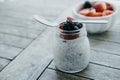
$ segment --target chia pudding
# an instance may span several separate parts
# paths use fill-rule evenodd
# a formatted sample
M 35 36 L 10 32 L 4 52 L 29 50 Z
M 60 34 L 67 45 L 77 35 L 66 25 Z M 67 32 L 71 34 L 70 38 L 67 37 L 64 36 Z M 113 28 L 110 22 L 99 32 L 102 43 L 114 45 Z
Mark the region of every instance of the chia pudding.
M 86 68 L 89 62 L 89 57 L 90 57 L 89 55 L 90 51 L 89 40 L 88 40 L 86 31 L 85 26 L 84 24 L 76 22 L 71 22 L 73 21 L 69 19 L 67 20 L 65 21 L 67 22 L 64 22 L 59 25 L 56 39 L 56 42 L 54 57 L 55 64 L 57 68 L 58 69 L 64 72 L 73 73 L 78 72 Z

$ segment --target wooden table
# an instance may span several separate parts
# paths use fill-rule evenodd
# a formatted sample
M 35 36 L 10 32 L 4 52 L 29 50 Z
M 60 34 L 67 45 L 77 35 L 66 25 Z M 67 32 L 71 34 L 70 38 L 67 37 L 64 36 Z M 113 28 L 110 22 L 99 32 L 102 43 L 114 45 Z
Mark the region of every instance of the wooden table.
M 1 68 L 0 76 L 0 80 L 120 80 L 120 32 L 120 23 L 119 19 L 120 15 L 118 14 L 117 16 L 118 18 L 114 26 L 107 32 L 100 34 L 92 35 L 88 34 L 89 42 L 90 40 L 91 50 L 91 57 L 89 65 L 85 70 L 79 73 L 71 74 L 65 73 L 60 71 L 55 68 L 55 66 L 53 58 L 53 49 L 55 34 L 55 28 L 45 28 L 47 27 L 41 24 L 37 23 L 36 22 L 37 26 L 34 27 L 34 28 L 30 26 L 16 27 L 11 29 L 11 27 L 9 28 L 6 26 L 4 26 L 8 28 L 1 28 L 0 32 L 1 32 L 0 36 L 2 36 L 2 34 L 8 34 L 4 37 L 6 41 L 5 40 L 4 44 L 0 45 L 0 51 L 2 51 L 6 52 L 6 54 L 0 54 L 0 70 Z M 19 22 L 15 25 L 11 24 L 9 19 L 5 19 L 8 20 L 7 24 L 10 25 L 10 23 L 13 27 L 16 26 L 22 26 Z M 61 13 L 64 14 L 59 19 L 66 16 L 66 13 L 68 16 L 71 12 L 70 8 L 65 14 Z M 32 34 L 30 34 L 24 33 L 27 31 Z M 22 32 L 23 29 L 24 31 L 23 33 L 19 33 L 20 30 Z M 29 27 L 30 30 L 26 30 L 29 29 L 24 27 Z M 8 7 L 4 9 L 9 9 L 9 7 Z M 14 19 L 15 22 L 18 19 Z M 36 25 L 33 22 L 32 25 Z M 9 29 L 9 31 L 8 31 L 4 29 Z M 18 29 L 18 32 L 14 31 Z M 28 16 L 27 14 L 23 16 Z M 11 55 L 8 54 L 7 53 L 11 53 Z M 11 10 L 11 14 L 13 14 L 12 12 Z M 23 18 L 21 14 L 20 16 Z M 27 19 L 23 19 L 21 20 L 25 20 Z M 1 22 L 2 24 L 5 22 Z M 38 26 L 39 24 L 41 27 Z M 16 15 L 13 16 L 16 17 Z

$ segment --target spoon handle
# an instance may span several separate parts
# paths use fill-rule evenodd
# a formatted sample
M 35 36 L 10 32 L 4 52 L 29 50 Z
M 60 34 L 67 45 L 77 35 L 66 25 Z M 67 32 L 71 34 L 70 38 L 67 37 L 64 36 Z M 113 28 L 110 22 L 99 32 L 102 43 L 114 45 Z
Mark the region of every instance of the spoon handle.
M 51 27 L 54 27 L 59 25 L 59 23 L 55 22 L 51 22 L 48 20 L 47 20 L 44 18 L 40 16 L 36 15 L 33 16 L 35 20 L 41 23 Z M 106 20 L 72 20 L 73 22 L 77 22 L 89 24 L 105 24 L 109 22 Z
M 54 27 L 58 25 L 58 23 L 52 22 L 51 22 L 48 20 L 42 17 L 43 16 L 34 15 L 33 18 L 38 22 L 51 27 Z

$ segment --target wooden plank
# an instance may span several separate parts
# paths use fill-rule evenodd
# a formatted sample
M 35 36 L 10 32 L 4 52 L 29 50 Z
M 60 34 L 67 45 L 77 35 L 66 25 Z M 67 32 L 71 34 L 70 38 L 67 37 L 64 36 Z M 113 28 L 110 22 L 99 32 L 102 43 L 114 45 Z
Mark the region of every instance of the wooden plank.
M 97 80 L 119 80 L 120 78 L 119 74 L 120 76 L 120 70 L 115 69 L 106 67 L 104 66 L 102 66 L 90 63 L 88 67 L 83 71 L 79 73 L 76 73 L 75 75 L 87 77 Z M 48 67 L 51 68 L 56 69 L 55 66 L 54 62 Z
M 0 58 L 0 72 L 10 61 L 2 58 Z
M 8 15 L 4 13 L 2 15 L 0 12 L 0 25 L 13 26 L 18 27 L 22 27 L 30 29 L 39 31 L 45 27 L 47 26 L 40 24 L 37 23 L 39 22 L 35 22 L 37 21 L 33 19 L 33 15 L 28 16 L 23 14 L 24 15 L 21 14 L 22 17 L 20 17 L 20 13 L 17 13 L 16 11 L 16 16 L 12 15 Z M 55 15 L 55 14 L 50 15 L 44 14 L 44 11 L 42 16 L 46 17 L 46 19 L 49 19 L 54 20 L 58 17 L 56 16 Z M 40 27 L 40 25 L 42 26 L 44 27 Z M 9 13 L 13 14 L 10 12 L 9 12 Z
M 120 47 L 119 49 L 120 45 L 120 44 L 108 42 L 106 41 L 95 40 L 93 39 L 89 39 L 90 41 L 91 49 L 102 51 L 110 53 L 117 54 L 119 55 L 120 53 L 119 54 L 120 51 Z
M 45 70 L 45 71 L 42 75 L 38 80 L 92 80 L 90 79 L 85 78 L 81 77 L 75 76 L 74 75 L 61 72 L 49 69 Z
M 41 34 L 43 35 L 41 35 L 28 47 L 17 57 L 0 73 L 0 79 L 3 80 L 33 80 L 37 79 L 37 78 L 42 72 L 50 62 L 52 58 L 51 59 L 52 55 L 51 57 L 52 52 L 52 48 L 51 46 L 53 45 L 48 45 L 48 43 L 51 43 L 52 39 L 51 40 L 51 36 L 53 32 L 52 33 L 51 28 L 49 28 L 43 33 Z
M 88 36 L 90 39 L 101 40 L 108 41 L 114 43 L 112 42 L 119 43 L 120 43 L 120 33 L 119 32 L 115 32 L 109 31 L 107 32 L 106 32 L 102 34 L 88 34 Z
M 113 69 L 106 67 L 101 66 L 93 64 L 90 64 L 88 68 L 82 72 L 77 74 L 78 75 L 80 75 L 93 78 L 96 80 L 119 80 L 120 78 L 119 74 L 120 76 L 120 70 Z
M 22 50 L 22 49 L 9 46 L 8 45 L 0 44 L 0 57 L 11 59 L 11 60 L 19 54 Z
M 120 70 L 120 61 L 119 63 L 120 59 L 120 56 L 107 53 L 99 51 L 91 50 L 91 57 L 90 62 L 99 64 L 103 65 L 114 68 Z
M 19 27 L 12 26 L 8 25 L 4 25 L 0 24 L 0 32 L 7 33 L 7 34 L 11 34 L 23 37 L 28 38 L 32 38 L 33 39 L 37 37 L 39 33 L 44 29 L 41 29 L 41 31 L 39 31 L 27 28 Z
M 10 45 L 15 47 L 22 48 L 22 49 L 26 47 L 27 47 L 27 45 L 31 43 L 32 39 L 29 39 L 20 37 L 7 34 L 1 34 L 0 32 L 0 43 Z
M 54 0 L 50 1 L 52 2 L 48 1 L 39 0 L 41 1 L 34 0 L 34 1 L 29 0 L 29 2 L 28 4 L 28 0 L 24 0 L 26 1 L 19 1 L 21 2 L 17 1 L 11 4 L 9 3 L 5 3 L 5 4 L 0 6 L 1 11 L 2 9 L 2 13 L 0 13 L 1 14 L 5 14 L 9 15 L 7 14 L 8 12 L 11 13 L 11 11 L 13 14 L 11 15 L 15 16 L 17 14 L 22 13 L 24 12 L 24 17 L 28 17 L 29 14 L 29 16 L 35 14 L 36 14 L 45 16 L 46 18 L 51 17 L 48 19 L 55 20 L 51 18 L 53 17 L 51 16 L 55 16 L 53 15 L 57 16 L 61 14 L 61 12 L 62 12 L 69 7 L 73 6 L 74 5 L 78 2 L 79 2 L 79 0 L 73 1 L 72 1 L 68 3 L 69 0 L 65 0 L 64 2 L 62 1 L 58 1 Z M 17 12 L 16 13 L 15 15 L 13 12 Z M 66 3 L 67 3 L 67 5 L 63 5 Z M 46 8 L 48 8 L 47 12 L 46 9 Z M 25 16 L 25 14 L 26 14 L 28 15 Z M 46 5 L 46 7 L 43 6 Z M 21 14 L 20 17 L 22 17 Z M 53 4 L 54 1 L 54 6 Z M 42 10 L 42 14 L 41 12 Z M 40 3 L 42 4 L 39 4 Z M 49 14 L 50 13 L 52 14 Z

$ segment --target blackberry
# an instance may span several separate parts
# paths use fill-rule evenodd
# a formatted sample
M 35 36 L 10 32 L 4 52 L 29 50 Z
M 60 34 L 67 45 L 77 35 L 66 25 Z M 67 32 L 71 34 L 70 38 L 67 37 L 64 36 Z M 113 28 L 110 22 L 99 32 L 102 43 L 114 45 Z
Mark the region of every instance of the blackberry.
M 91 8 L 92 6 L 92 4 L 88 1 L 86 1 L 83 6 L 83 8 Z

